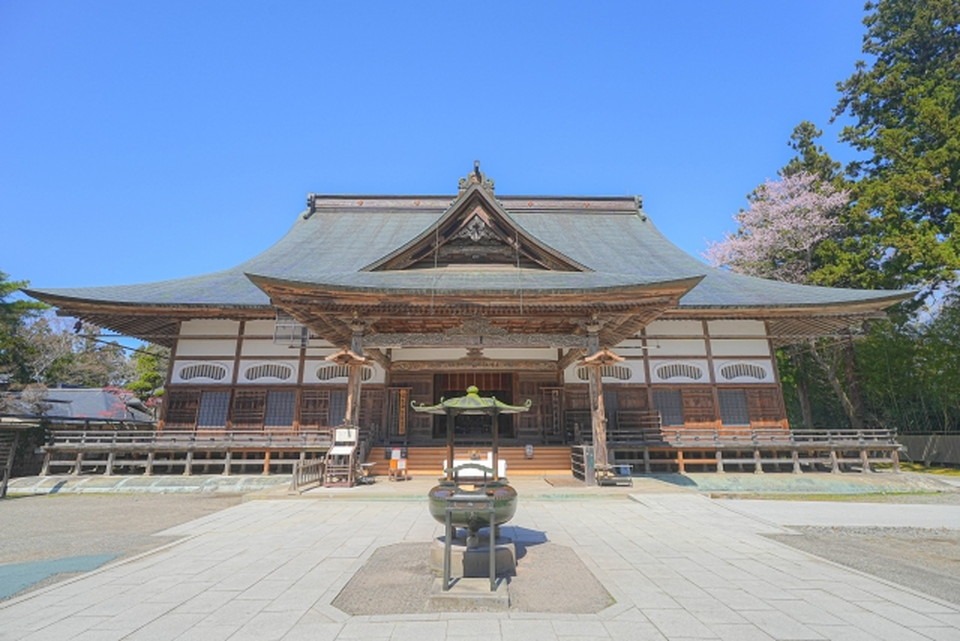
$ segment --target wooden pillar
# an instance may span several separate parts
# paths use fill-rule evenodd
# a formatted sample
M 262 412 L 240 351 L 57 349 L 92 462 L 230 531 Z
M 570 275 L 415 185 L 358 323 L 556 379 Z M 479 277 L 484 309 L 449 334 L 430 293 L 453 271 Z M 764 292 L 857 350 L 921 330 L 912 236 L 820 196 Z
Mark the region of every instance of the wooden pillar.
M 591 415 L 592 437 L 595 455 L 594 460 L 595 468 L 605 469 L 609 464 L 606 440 L 606 419 L 602 385 L 601 366 L 591 365 L 588 368 L 589 392 L 591 408 Z
M 345 418 L 345 422 L 352 427 L 359 427 L 359 414 L 362 380 L 362 368 L 368 363 L 368 359 L 362 356 L 362 332 L 365 325 L 360 322 L 355 322 L 351 324 L 354 333 L 350 349 L 343 349 L 327 357 L 326 360 L 348 368 L 347 403 Z
M 493 480 L 495 481 L 499 480 L 498 468 L 499 468 L 499 411 L 494 411 L 492 415 L 493 424 L 492 427 L 492 468 Z M 491 532 L 491 536 L 495 536 L 495 534 Z
M 13 473 L 13 468 L 20 437 L 20 432 L 15 430 L 10 445 L 10 449 L 7 456 L 7 460 L 3 462 L 3 469 L 0 469 L 0 499 L 5 498 L 7 493 L 8 483 Z
M 40 476 L 48 476 L 50 467 L 51 459 L 52 455 L 50 450 L 47 450 L 44 456 L 41 472 L 40 470 Z
M 581 364 L 587 368 L 591 409 L 591 422 L 594 452 L 594 475 L 598 468 L 606 472 L 609 468 L 609 456 L 607 448 L 607 421 L 603 397 L 602 376 L 602 368 L 625 360 L 605 347 L 582 359 Z M 594 325 L 595 329 L 590 329 L 589 343 L 593 346 L 597 342 L 596 333 L 600 329 Z
M 446 418 L 446 446 L 447 450 L 446 469 L 446 476 L 447 480 L 454 480 L 454 475 L 453 469 L 454 465 L 454 445 L 455 415 L 448 411 Z
M 346 408 L 345 417 L 346 423 L 355 427 L 359 427 L 359 412 L 362 377 L 362 373 L 363 361 L 354 360 L 348 364 L 349 371 L 348 375 Z

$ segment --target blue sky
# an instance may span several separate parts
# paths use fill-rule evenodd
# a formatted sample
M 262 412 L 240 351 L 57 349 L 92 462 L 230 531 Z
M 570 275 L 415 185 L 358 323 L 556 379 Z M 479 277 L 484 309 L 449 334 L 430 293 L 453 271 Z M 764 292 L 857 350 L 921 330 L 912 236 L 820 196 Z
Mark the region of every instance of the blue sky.
M 416 2 L 76 1 L 4 0 L 0 7 L 0 270 L 40 288 L 134 283 L 193 275 L 230 267 L 269 246 L 290 227 L 309 193 L 451 194 L 477 158 L 502 195 L 643 195 L 647 212 L 668 237 L 693 255 L 734 227 L 731 216 L 745 205 L 745 195 L 791 158 L 786 142 L 794 125 L 807 118 L 827 131 L 822 142 L 838 159 L 849 160 L 852 152 L 835 142 L 839 126 L 827 123 L 838 96 L 835 83 L 848 77 L 861 53 L 863 0 L 699 2 Z

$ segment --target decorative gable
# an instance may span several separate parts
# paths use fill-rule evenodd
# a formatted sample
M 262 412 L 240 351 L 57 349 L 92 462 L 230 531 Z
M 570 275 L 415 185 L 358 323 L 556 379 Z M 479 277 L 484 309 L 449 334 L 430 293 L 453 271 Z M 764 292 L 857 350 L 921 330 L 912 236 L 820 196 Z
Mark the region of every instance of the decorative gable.
M 475 163 L 474 172 L 460 180 L 460 192 L 457 199 L 436 223 L 405 245 L 365 268 L 364 271 L 402 270 L 457 266 L 493 266 L 498 265 L 555 271 L 589 271 L 583 266 L 544 244 L 520 228 L 493 196 L 493 183 L 480 172 L 479 163 Z

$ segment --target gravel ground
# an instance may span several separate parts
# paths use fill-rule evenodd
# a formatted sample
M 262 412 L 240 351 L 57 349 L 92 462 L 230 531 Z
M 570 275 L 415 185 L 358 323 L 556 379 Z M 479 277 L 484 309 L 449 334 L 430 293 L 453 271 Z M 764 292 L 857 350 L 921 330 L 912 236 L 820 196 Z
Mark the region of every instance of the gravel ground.
M 960 605 L 960 531 L 943 529 L 836 527 L 794 527 L 798 535 L 769 535 L 775 540 L 829 560 Z
M 75 494 L 35 496 L 0 500 L 0 564 L 22 563 L 82 556 L 107 555 L 124 558 L 145 552 L 172 541 L 175 537 L 158 537 L 155 533 L 237 504 L 242 500 L 242 495 L 208 494 Z M 66 578 L 70 574 L 59 574 L 33 585 L 35 589 Z
M 516 576 L 509 577 L 510 611 L 523 612 L 573 613 L 577 614 L 596 613 L 615 602 L 570 547 L 550 543 L 536 544 L 518 547 L 518 564 Z M 411 614 L 432 612 L 429 602 L 434 576 L 429 566 L 431 543 L 404 543 L 379 548 L 347 584 L 333 602 L 335 607 L 354 615 Z M 558 589 L 558 586 L 574 586 L 578 589 Z M 479 605 L 475 609 L 482 612 L 483 606 Z

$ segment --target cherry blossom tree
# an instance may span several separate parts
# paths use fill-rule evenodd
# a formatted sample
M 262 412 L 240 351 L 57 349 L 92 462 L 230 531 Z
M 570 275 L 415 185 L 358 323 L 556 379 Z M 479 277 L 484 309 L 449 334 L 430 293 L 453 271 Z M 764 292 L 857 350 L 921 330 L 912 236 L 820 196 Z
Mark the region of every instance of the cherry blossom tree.
M 802 171 L 773 180 L 768 180 L 749 196 L 750 206 L 733 216 L 739 229 L 721 241 L 709 245 L 705 256 L 711 264 L 728 268 L 741 273 L 795 283 L 808 283 L 815 268 L 815 250 L 819 244 L 842 228 L 837 216 L 849 202 L 849 192 L 839 189 L 808 172 Z

